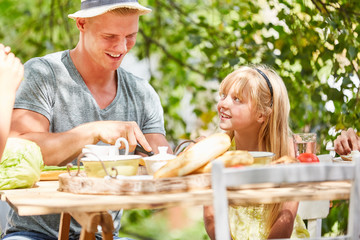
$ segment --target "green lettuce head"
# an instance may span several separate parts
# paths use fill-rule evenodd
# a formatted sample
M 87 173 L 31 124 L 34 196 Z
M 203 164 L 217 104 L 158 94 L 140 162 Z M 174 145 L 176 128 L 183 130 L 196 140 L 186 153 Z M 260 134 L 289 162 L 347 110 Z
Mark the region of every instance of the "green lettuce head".
M 31 141 L 23 139 L 15 138 L 8 138 L 3 155 L 0 164 L 0 190 L 19 188 L 23 188 L 32 187 L 40 178 L 41 171 L 44 165 L 42 156 L 40 148 L 37 144 Z

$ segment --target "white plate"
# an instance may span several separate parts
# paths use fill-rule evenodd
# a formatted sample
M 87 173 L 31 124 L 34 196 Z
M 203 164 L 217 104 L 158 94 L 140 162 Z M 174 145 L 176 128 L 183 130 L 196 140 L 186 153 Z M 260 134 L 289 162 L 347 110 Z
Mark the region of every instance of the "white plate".
M 345 161 L 340 157 L 335 157 L 333 160 L 333 162 L 340 163 L 354 163 L 351 161 Z
M 249 151 L 249 152 L 254 158 L 265 157 L 271 157 L 275 156 L 275 154 L 271 152 L 255 151 Z
M 153 178 L 153 176 L 151 175 L 142 175 L 126 176 L 119 175 L 118 174 L 117 179 L 125 179 L 140 180 L 152 180 Z
M 107 155 L 99 155 L 101 156 L 97 156 L 103 161 L 122 161 L 127 160 L 140 159 L 143 157 L 140 155 L 115 155 L 111 156 Z M 99 159 L 92 155 L 88 155 L 82 158 L 81 157 L 81 161 L 94 162 L 98 162 L 99 160 Z

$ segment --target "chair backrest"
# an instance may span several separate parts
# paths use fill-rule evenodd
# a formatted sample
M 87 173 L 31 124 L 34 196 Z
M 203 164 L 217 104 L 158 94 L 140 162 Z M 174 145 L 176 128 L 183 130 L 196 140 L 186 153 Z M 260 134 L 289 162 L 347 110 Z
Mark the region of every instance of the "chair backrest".
M 307 222 L 306 226 L 309 233 L 310 237 L 314 238 L 315 237 L 321 237 L 322 224 L 322 220 L 328 216 L 330 208 L 330 200 L 319 200 L 317 201 L 300 201 L 298 208 L 298 214 L 301 218 Z M 321 154 L 317 156 L 320 162 L 328 162 L 333 163 L 333 158 L 331 154 Z
M 360 172 L 360 154 L 354 157 L 352 164 L 346 163 L 326 163 L 306 164 L 300 163 L 292 164 L 276 165 L 257 167 L 233 168 L 224 168 L 222 162 L 214 160 L 212 168 L 212 181 L 215 228 L 216 239 L 221 240 L 231 240 L 230 236 L 228 214 L 228 208 L 227 187 L 234 187 L 246 184 L 259 184 L 264 183 L 287 184 L 334 181 L 338 181 L 351 180 L 352 186 L 350 196 L 349 217 L 348 224 L 347 235 L 335 239 L 359 239 L 360 231 L 359 227 L 360 213 L 360 204 L 358 204 L 360 197 L 360 179 L 358 175 Z

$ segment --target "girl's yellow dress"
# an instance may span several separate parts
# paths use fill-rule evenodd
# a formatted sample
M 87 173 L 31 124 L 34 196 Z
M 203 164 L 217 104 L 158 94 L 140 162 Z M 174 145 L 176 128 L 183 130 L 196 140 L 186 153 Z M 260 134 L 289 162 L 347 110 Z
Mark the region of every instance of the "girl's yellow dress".
M 269 208 L 266 208 L 264 204 L 258 205 L 252 205 L 244 207 L 242 206 L 229 206 L 229 218 L 231 234 L 233 240 L 257 240 L 266 239 L 269 233 L 266 225 Z M 302 219 L 297 215 L 294 222 L 294 226 L 291 238 L 295 239 L 300 238 L 310 238 L 309 232 L 308 232 Z
M 229 206 L 229 210 L 228 210 L 231 235 L 233 240 L 258 240 L 267 239 L 269 229 L 266 225 L 268 217 L 270 213 L 271 209 L 270 205 L 258 204 L 259 205 L 239 206 Z M 301 217 L 297 213 L 294 223 L 293 231 L 291 237 L 293 239 L 309 238 L 310 235 Z M 233 139 L 229 150 L 236 150 L 235 140 Z

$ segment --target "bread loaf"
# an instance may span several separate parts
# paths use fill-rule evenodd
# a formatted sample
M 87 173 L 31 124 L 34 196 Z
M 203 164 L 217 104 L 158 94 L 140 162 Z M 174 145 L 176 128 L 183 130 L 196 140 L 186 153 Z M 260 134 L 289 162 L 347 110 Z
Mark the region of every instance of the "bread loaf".
M 231 144 L 230 137 L 225 133 L 217 133 L 203 139 L 175 158 L 171 160 L 156 172 L 154 174 L 154 178 L 163 178 L 170 177 L 183 176 L 188 174 L 199 168 L 226 152 L 229 148 Z
M 214 160 L 201 167 L 193 172 L 193 174 L 203 173 L 207 173 L 211 172 L 212 164 L 212 162 L 216 160 L 218 161 L 222 161 L 224 165 L 224 167 L 231 167 L 237 165 L 244 165 L 244 166 L 253 164 L 254 160 L 253 156 L 247 151 L 237 150 L 233 151 L 228 151 Z

